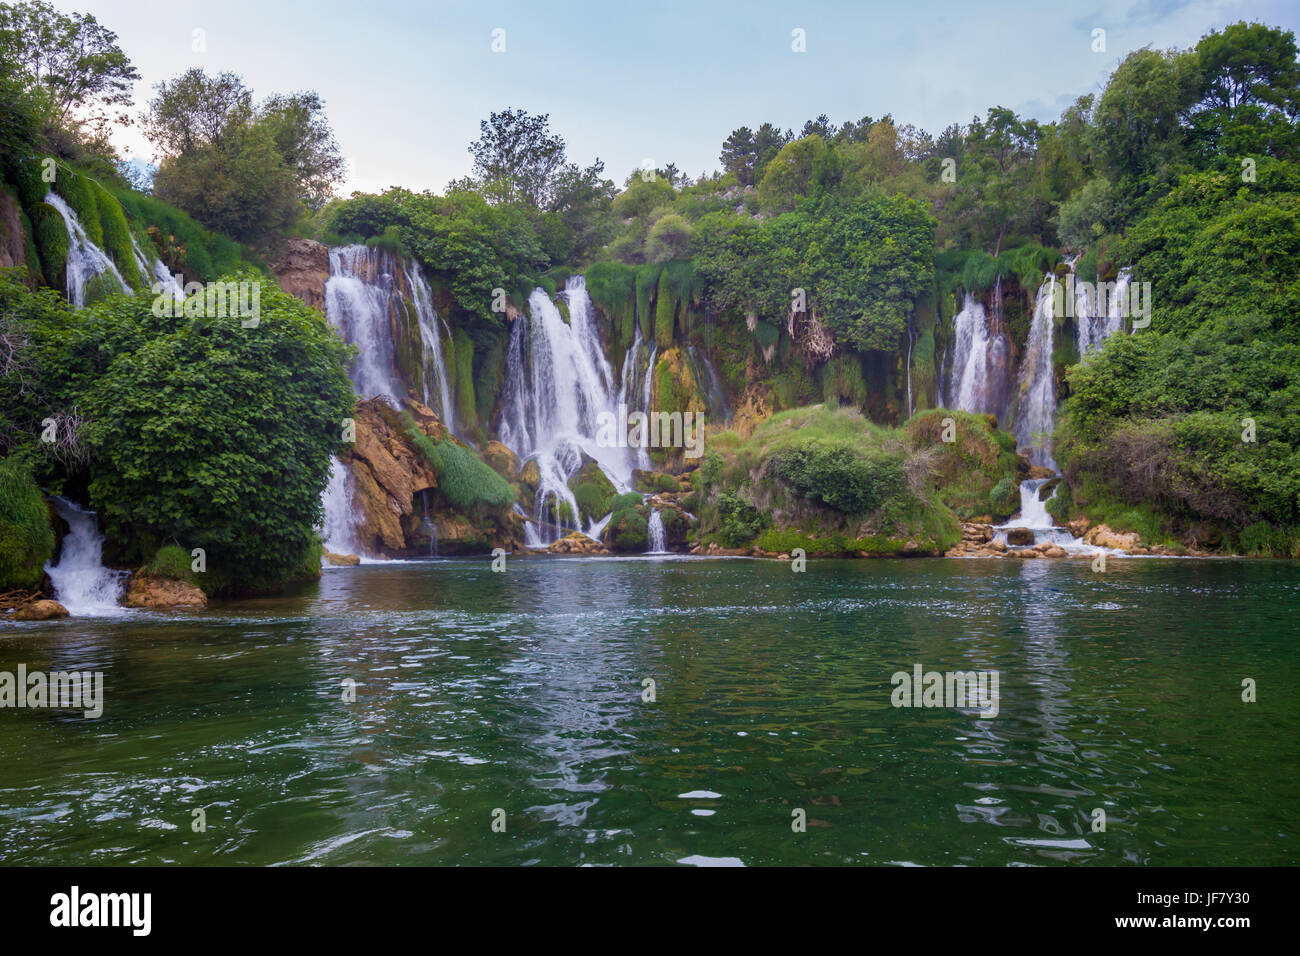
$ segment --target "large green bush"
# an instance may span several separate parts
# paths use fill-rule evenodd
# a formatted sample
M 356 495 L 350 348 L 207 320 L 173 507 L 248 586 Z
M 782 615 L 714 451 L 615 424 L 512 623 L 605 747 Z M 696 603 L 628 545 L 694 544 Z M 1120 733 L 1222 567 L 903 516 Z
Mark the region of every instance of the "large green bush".
M 92 377 L 84 394 L 88 441 L 94 455 L 90 496 L 112 541 L 144 558 L 163 541 L 206 550 L 207 572 L 200 582 L 212 592 L 276 589 L 296 573 L 316 543 L 321 494 L 329 478 L 330 456 L 339 449 L 341 420 L 351 414 L 354 398 L 345 371 L 350 351 L 317 312 L 265 282 L 257 327 L 244 328 L 239 317 L 158 319 L 150 311 L 151 297 L 116 298 L 87 310 L 90 333 L 122 330 L 99 346 L 115 353 L 100 376 Z M 78 348 L 85 336 L 63 339 L 65 348 Z M 228 280 L 256 280 L 248 273 Z
M 864 457 L 847 446 L 810 441 L 783 452 L 771 460 L 772 473 L 802 497 L 819 502 L 846 514 L 855 515 L 874 511 L 886 502 L 905 493 L 907 486 L 906 472 L 902 458 L 879 453 Z

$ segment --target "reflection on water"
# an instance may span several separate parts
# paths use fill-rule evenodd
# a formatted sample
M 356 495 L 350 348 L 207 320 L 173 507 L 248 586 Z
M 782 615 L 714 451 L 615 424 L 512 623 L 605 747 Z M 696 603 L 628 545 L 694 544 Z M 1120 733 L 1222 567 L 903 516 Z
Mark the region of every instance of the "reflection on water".
M 1300 711 L 1290 692 L 1298 675 L 1300 566 L 1279 562 L 1117 561 L 1097 575 L 1083 562 L 811 562 L 803 575 L 776 561 L 519 559 L 497 575 L 486 559 L 413 562 L 333 570 L 300 596 L 232 602 L 194 614 L 147 614 L 13 626 L 0 632 L 0 669 L 103 670 L 106 712 L 98 722 L 56 711 L 0 709 L 0 862 L 675 864 L 1295 864 Z M 890 674 L 919 662 L 928 669 L 1000 671 L 1000 713 L 890 707 Z M 1259 703 L 1241 703 L 1241 678 L 1259 681 Z M 192 832 L 192 810 L 206 809 L 207 832 Z M 793 810 L 806 811 L 807 832 L 791 832 Z M 1092 832 L 1094 809 L 1106 811 L 1106 832 Z M 506 832 L 491 829 L 495 808 L 505 811 Z M 642 701 L 644 679 L 655 680 L 655 701 Z

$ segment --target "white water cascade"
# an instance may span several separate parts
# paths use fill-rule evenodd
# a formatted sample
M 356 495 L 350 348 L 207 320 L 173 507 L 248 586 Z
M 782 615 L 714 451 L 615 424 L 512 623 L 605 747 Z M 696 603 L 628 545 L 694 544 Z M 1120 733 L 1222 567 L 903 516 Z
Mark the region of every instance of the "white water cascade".
M 954 318 L 954 337 L 949 386 L 944 394 L 953 408 L 975 413 L 993 413 L 1001 418 L 1005 413 L 1008 396 L 1010 349 L 1003 332 L 990 333 L 989 319 L 984 306 L 967 293 L 961 310 Z
M 78 309 L 85 305 L 85 290 L 90 280 L 99 275 L 108 272 L 115 278 L 124 293 L 130 294 L 132 290 L 108 255 L 90 240 L 72 208 L 57 193 L 49 192 L 43 201 L 56 209 L 63 219 L 68 232 L 69 242 L 65 273 L 68 301 Z
M 1102 342 L 1121 329 L 1129 300 L 1129 289 L 1132 272 L 1128 267 L 1120 270 L 1113 285 L 1102 283 L 1095 289 L 1091 284 L 1080 283 L 1075 285 L 1075 320 L 1078 351 L 1080 360 L 1090 351 L 1100 346 Z
M 356 553 L 354 539 L 355 513 L 352 506 L 352 478 L 348 469 L 336 458 L 331 457 L 330 478 L 322 497 L 324 524 L 321 530 L 326 550 L 338 554 Z
M 330 249 L 330 277 L 325 286 L 326 318 L 359 353 L 349 375 L 356 390 L 363 397 L 385 396 L 398 408 L 405 404 L 407 391 L 398 368 L 394 331 L 406 320 L 408 303 L 416 317 L 422 350 L 420 366 L 424 403 L 435 411 L 445 426 L 455 433 L 454 411 L 440 334 L 441 322 L 434 309 L 431 291 L 416 263 L 405 263 L 392 253 L 360 244 Z
M 1056 386 L 1053 363 L 1054 317 L 1053 303 L 1056 280 L 1055 275 L 1047 274 L 1038 291 L 1027 344 L 1021 363 L 1017 409 L 1012 431 L 1021 450 L 1027 449 L 1031 464 L 1057 469 L 1051 453 L 1051 439 L 1055 421 L 1056 403 Z
M 59 563 L 45 567 L 53 585 L 56 599 L 66 608 L 71 616 L 107 616 L 125 613 L 118 603 L 126 573 L 106 568 L 102 565 L 103 536 L 99 529 L 95 513 L 84 509 L 61 497 L 51 496 L 56 513 L 68 523 L 70 530 L 62 539 Z
M 647 528 L 648 554 L 668 554 L 666 547 L 666 535 L 661 515 L 659 509 L 653 509 L 649 518 Z
M 405 406 L 409 392 L 398 368 L 395 335 L 406 329 L 411 314 L 417 322 L 420 351 L 417 369 L 423 403 L 435 411 L 449 431 L 456 432 L 455 417 L 440 328 L 451 334 L 434 309 L 431 290 L 417 263 L 404 261 L 389 252 L 360 244 L 329 249 L 330 275 L 325 287 L 326 318 L 348 343 L 358 346 L 358 355 L 349 373 L 354 388 L 364 399 L 382 395 L 398 408 Z M 357 554 L 351 473 L 338 460 L 332 460 L 330 480 L 321 499 L 325 517 L 321 535 L 329 552 Z
M 642 383 L 637 372 L 639 338 L 629 350 L 620 387 L 615 391 L 611 367 L 604 357 L 593 310 L 582 275 L 569 278 L 563 293 L 570 313 L 568 323 L 543 289 L 533 290 L 526 315 L 515 320 L 511 333 L 499 431 L 501 442 L 517 454 L 521 462 L 536 461 L 540 477 L 533 514 L 537 520 L 526 524 L 526 543 L 531 547 L 542 547 L 571 530 L 579 530 L 579 508 L 567 482 L 588 459 L 594 460 L 620 493 L 630 491 L 633 470 L 647 465 L 644 448 L 602 447 L 597 438 L 602 412 L 619 419 L 617 404 L 635 407 L 628 397 L 640 390 L 647 402 L 651 376 L 646 374 Z M 653 350 L 645 368 L 652 368 Z

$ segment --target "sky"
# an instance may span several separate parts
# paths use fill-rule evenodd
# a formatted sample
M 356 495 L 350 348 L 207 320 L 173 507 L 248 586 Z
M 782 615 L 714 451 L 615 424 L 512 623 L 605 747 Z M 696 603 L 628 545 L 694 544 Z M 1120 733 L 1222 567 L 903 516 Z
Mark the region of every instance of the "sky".
M 380 191 L 392 185 L 439 191 L 470 170 L 469 144 L 490 112 L 511 108 L 549 114 L 551 129 L 565 138 L 570 160 L 586 165 L 599 157 L 619 185 L 634 168 L 671 163 L 692 176 L 718 168 L 720 145 L 732 129 L 769 122 L 798 132 L 804 121 L 825 112 L 834 122 L 887 114 L 935 133 L 999 105 L 1040 121 L 1052 121 L 1081 94 L 1098 91 L 1125 54 L 1137 48 L 1189 47 L 1208 31 L 1245 19 L 1300 32 L 1300 4 L 1290 0 L 1105 0 L 1075 3 L 1046 0 L 912 0 L 840 2 L 705 1 L 501 2 L 420 3 L 397 0 L 222 0 L 218 2 L 115 0 L 52 0 L 60 10 L 92 13 L 111 30 L 142 76 L 134 99 L 143 108 L 155 84 L 193 67 L 239 73 L 257 97 L 312 88 L 320 94 L 349 171 L 339 194 Z M 152 160 L 152 149 L 134 127 L 113 135 L 125 158 Z M 1104 50 L 1096 50 L 1095 30 L 1104 30 Z

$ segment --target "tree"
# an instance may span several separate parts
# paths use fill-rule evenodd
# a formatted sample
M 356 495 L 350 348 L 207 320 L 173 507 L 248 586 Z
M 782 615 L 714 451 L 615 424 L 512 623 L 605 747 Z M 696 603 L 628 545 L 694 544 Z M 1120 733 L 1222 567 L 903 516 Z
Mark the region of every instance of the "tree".
M 91 14 L 64 15 L 42 0 L 25 0 L 16 4 L 0 3 L 0 58 L 16 66 L 33 92 L 40 91 L 47 119 L 58 127 L 68 123 L 75 111 L 83 111 L 80 121 L 100 128 L 111 121 L 126 122 L 125 116 L 112 111 L 131 104 L 131 84 L 141 78 L 117 43 L 117 35 L 100 24 Z
M 163 155 L 153 182 L 156 196 L 181 207 L 205 225 L 266 249 L 292 228 L 306 209 L 320 209 L 344 174 L 344 163 L 324 114 L 324 105 L 315 92 L 271 96 L 257 106 L 239 76 L 229 73 L 210 75 L 196 68 L 156 87 L 157 94 L 142 117 L 144 133 Z
M 821 135 L 813 134 L 783 146 L 774 159 L 768 165 L 758 189 L 760 207 L 764 213 L 779 213 L 793 210 L 798 199 L 810 193 L 815 165 L 827 149 Z
M 172 541 L 207 553 L 206 587 L 214 591 L 274 590 L 312 561 L 321 515 L 320 499 L 330 473 L 330 456 L 339 450 L 342 420 L 351 414 L 354 398 L 345 370 L 351 352 L 318 313 L 263 280 L 258 325 L 245 329 L 239 317 L 156 319 L 148 297 L 118 298 L 94 307 L 100 313 L 78 318 L 83 323 L 102 324 L 105 318 L 126 332 L 100 348 L 119 353 L 87 389 L 88 438 L 94 457 L 90 496 L 111 540 L 141 549 L 133 558 L 147 561 L 158 546 Z M 244 274 L 226 280 L 262 281 L 256 275 Z
M 537 208 L 547 208 L 554 199 L 559 181 L 565 170 L 566 148 L 564 139 L 549 130 L 549 114 L 532 115 L 523 110 L 505 109 L 480 122 L 480 138 L 469 145 L 469 152 L 474 156 L 473 173 L 478 187 L 497 202 L 522 202 Z

